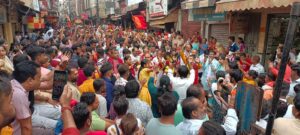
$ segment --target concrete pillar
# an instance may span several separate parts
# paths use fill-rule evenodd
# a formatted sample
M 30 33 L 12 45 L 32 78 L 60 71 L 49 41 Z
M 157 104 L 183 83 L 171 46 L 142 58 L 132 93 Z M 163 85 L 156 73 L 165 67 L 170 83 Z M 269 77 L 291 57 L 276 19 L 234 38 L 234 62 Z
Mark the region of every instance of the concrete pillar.
M 176 31 L 182 31 L 182 11 L 180 8 L 178 11 L 178 19 L 176 29 Z
M 205 21 L 201 21 L 201 25 L 200 34 L 204 39 L 204 37 L 205 33 L 204 35 L 205 31 Z
M 264 49 L 266 37 L 266 33 L 267 21 L 267 14 L 268 16 L 267 12 L 264 12 L 264 10 L 261 14 L 261 21 L 259 31 L 258 47 L 258 53 L 264 53 Z

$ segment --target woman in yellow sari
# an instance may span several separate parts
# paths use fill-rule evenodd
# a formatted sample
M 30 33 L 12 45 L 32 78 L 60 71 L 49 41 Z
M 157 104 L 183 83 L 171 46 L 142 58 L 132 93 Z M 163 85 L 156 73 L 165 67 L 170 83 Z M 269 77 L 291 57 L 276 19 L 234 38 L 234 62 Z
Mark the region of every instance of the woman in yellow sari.
M 150 68 L 151 61 L 146 59 L 143 59 L 141 63 L 141 64 L 138 74 L 138 79 L 142 88 L 141 89 L 140 94 L 139 92 L 139 97 L 142 101 L 146 102 L 150 107 L 152 105 L 151 98 L 148 88 L 148 83 L 147 83 L 150 77 L 150 75 L 153 70 L 151 69 Z

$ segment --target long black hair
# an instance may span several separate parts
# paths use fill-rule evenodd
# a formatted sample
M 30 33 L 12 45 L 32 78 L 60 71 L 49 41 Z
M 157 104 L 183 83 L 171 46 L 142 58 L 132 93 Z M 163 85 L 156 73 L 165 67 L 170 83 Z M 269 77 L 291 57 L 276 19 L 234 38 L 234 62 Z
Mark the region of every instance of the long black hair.
M 144 66 L 150 61 L 146 59 L 144 59 L 141 61 L 141 65 L 138 72 L 138 77 L 139 79 L 139 75 L 142 69 L 146 67 Z
M 169 77 L 165 75 L 164 75 L 160 78 L 159 82 L 158 93 L 158 97 L 162 95 L 167 92 L 171 92 L 170 84 L 171 82 Z

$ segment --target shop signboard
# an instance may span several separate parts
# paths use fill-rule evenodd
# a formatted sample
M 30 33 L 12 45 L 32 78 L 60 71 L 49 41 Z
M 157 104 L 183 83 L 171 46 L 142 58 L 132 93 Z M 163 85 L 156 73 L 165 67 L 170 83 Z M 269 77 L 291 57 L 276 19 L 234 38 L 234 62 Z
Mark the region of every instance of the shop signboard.
M 193 12 L 189 12 L 192 13 L 192 17 L 193 19 L 191 20 L 196 21 L 224 21 L 226 16 L 226 13 L 225 12 L 221 13 L 215 13 L 215 7 L 207 7 L 205 8 L 195 9 L 191 9 L 189 10 Z
M 168 0 L 150 0 L 149 3 L 149 7 L 150 17 L 158 17 L 163 16 L 168 14 Z
M 134 5 L 139 3 L 144 1 L 142 0 L 128 0 L 127 3 L 128 6 Z
M 194 15 L 194 21 L 205 21 L 203 20 L 210 21 L 221 21 L 225 20 L 225 13 L 217 13 L 213 14 L 198 14 Z

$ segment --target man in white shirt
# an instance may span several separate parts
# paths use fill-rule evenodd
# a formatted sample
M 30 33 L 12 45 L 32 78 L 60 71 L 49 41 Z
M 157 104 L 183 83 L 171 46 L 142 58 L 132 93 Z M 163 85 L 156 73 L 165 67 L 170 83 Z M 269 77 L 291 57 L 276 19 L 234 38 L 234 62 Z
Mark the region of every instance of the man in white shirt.
M 205 123 L 206 109 L 206 108 L 200 100 L 194 97 L 190 97 L 183 100 L 183 102 L 181 104 L 182 108 L 182 112 L 184 117 L 185 118 L 183 122 L 182 122 L 178 125 L 175 127 L 179 130 L 185 135 L 198 135 L 198 132 L 204 121 Z
M 173 72 L 170 68 L 168 71 L 168 77 L 170 78 L 173 90 L 177 92 L 179 96 L 179 103 L 185 99 L 186 97 L 186 92 L 189 86 L 193 84 L 195 77 L 195 73 L 194 69 L 191 69 L 189 73 L 189 69 L 185 66 L 180 66 L 178 69 L 178 71 L 179 77 L 175 77 L 173 76 Z M 188 78 L 188 74 L 190 74 L 189 76 Z
M 256 55 L 254 57 L 253 55 L 252 62 L 253 63 L 250 67 L 250 70 L 254 70 L 255 71 L 259 74 L 266 72 L 264 71 L 264 67 L 260 64 L 260 57 Z
M 299 134 L 300 126 L 300 96 L 298 93 L 297 95 L 294 99 L 294 107 L 291 109 L 293 110 L 292 112 L 295 118 L 277 118 L 274 122 L 272 133 L 272 135 L 297 135 Z
M 177 39 L 177 44 L 180 46 L 184 44 L 184 40 L 182 35 L 180 33 L 179 35 L 178 33 L 177 37 L 176 41 Z
M 120 85 L 125 87 L 126 83 L 128 82 L 127 80 L 130 74 L 129 67 L 127 65 L 123 64 L 121 65 L 119 65 L 118 70 L 120 77 L 116 80 L 115 85 L 116 87 L 116 85 Z
M 107 102 L 105 98 L 106 94 L 106 90 L 105 81 L 102 79 L 96 79 L 95 81 L 94 79 L 93 86 L 95 90 L 96 96 L 98 97 L 99 103 L 98 107 L 96 111 L 96 112 L 99 116 L 104 118 L 105 117 L 107 116 Z
M 161 53 L 164 53 L 160 50 L 158 50 L 156 58 L 155 56 L 152 61 L 153 65 L 155 65 L 155 66 L 159 64 L 160 62 L 165 63 L 165 60 L 162 55 L 164 55 Z
M 132 49 L 132 53 L 131 58 L 133 63 L 136 63 L 141 61 L 139 54 L 139 49 L 135 47 Z
M 291 74 L 292 72 L 291 76 L 292 82 L 290 85 L 290 87 L 287 97 L 292 97 L 292 98 L 296 96 L 296 94 L 294 90 L 295 85 L 300 84 L 300 65 L 298 64 L 294 64 L 296 65 L 292 65 L 291 68 L 292 69 Z

